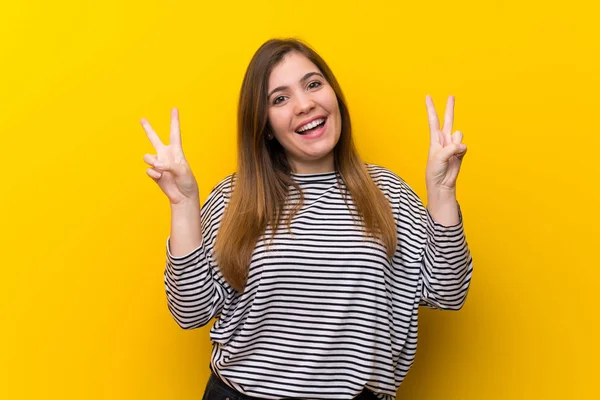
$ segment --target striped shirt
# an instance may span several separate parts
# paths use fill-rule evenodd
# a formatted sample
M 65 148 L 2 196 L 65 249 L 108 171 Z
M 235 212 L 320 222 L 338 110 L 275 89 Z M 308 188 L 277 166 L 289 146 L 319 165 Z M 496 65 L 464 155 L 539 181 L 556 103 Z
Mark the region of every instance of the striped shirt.
M 367 164 L 372 179 L 390 202 L 397 229 L 398 244 L 392 259 L 387 258 L 385 247 L 379 239 L 365 238 L 362 227 L 350 212 L 354 203 L 344 201 L 336 172 L 313 174 L 291 174 L 304 193 L 304 204 L 292 221 L 290 234 L 286 226 L 278 229 L 273 242 L 269 244 L 270 228 L 259 239 L 252 256 L 245 292 L 239 294 L 225 281 L 216 264 L 213 252 L 217 231 L 232 190 L 230 176 L 221 181 L 211 192 L 201 210 L 203 243 L 187 255 L 175 258 L 169 251 L 169 237 L 166 244 L 166 266 L 164 276 L 168 308 L 177 323 L 185 330 L 202 327 L 218 316 L 209 334 L 213 345 L 210 368 L 229 385 L 245 395 L 268 399 L 352 399 L 366 387 L 381 399 L 392 400 L 414 361 L 417 345 L 418 309 L 420 305 L 431 308 L 459 310 L 466 299 L 472 272 L 472 260 L 463 229 L 460 207 L 458 225 L 444 226 L 435 222 L 414 191 L 396 173 L 379 166 Z

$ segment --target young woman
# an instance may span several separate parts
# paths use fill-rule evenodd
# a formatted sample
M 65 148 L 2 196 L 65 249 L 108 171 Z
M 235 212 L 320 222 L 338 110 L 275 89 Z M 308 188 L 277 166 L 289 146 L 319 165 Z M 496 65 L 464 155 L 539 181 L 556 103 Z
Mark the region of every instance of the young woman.
M 458 131 L 452 134 L 454 98 L 449 98 L 442 130 L 430 96 L 426 98 L 431 136 L 430 154 L 426 170 L 428 208 L 399 176 L 385 168 L 362 162 L 354 146 L 347 104 L 332 71 L 317 53 L 298 40 L 269 40 L 254 55 L 243 79 L 238 112 L 238 171 L 217 183 L 201 209 L 197 183 L 182 151 L 177 109 L 172 109 L 170 144 L 165 146 L 144 118 L 142 124 L 157 153 L 144 155 L 148 174 L 169 198 L 172 216 L 170 235 L 166 243 L 165 282 L 168 308 L 177 322 L 184 330 L 204 326 L 217 317 L 210 334 L 213 345 L 210 367 L 212 373 L 203 399 L 392 399 L 413 363 L 417 345 L 418 305 L 458 311 L 466 299 L 472 272 L 472 260 L 463 230 L 461 213 L 456 198 L 456 180 L 466 148 Z

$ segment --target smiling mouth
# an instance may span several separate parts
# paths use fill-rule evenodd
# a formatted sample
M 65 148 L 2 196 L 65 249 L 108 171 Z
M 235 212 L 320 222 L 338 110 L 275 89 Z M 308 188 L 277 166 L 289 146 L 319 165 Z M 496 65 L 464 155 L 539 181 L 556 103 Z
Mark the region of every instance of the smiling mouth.
M 302 135 L 306 135 L 314 132 L 320 128 L 326 123 L 327 119 L 328 118 L 324 118 L 322 122 L 310 128 L 310 129 L 294 131 L 298 134 Z

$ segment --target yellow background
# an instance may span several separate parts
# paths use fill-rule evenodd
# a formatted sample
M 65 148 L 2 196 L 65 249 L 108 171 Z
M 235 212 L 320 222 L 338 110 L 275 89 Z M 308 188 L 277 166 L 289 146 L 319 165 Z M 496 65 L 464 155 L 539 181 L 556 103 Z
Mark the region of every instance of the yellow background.
M 364 159 L 395 170 L 425 199 L 424 175 L 429 136 L 424 96 L 429 92 L 442 116 L 447 95 L 456 95 L 455 129 L 463 131 L 469 149 L 458 182 L 458 194 L 476 267 L 467 304 L 459 313 L 422 310 L 417 361 L 399 392 L 399 399 L 598 399 L 598 333 L 600 164 L 598 119 L 600 79 L 598 9 L 593 1 L 483 1 L 313 2 L 247 1 L 229 2 L 107 0 L 103 1 L 5 1 L 0 8 L 1 253 L 2 257 L 0 399 L 200 399 L 209 373 L 209 328 L 181 331 L 167 311 L 163 280 L 165 246 L 170 216 L 167 198 L 146 175 L 142 156 L 153 151 L 138 121 L 145 116 L 166 142 L 171 106 L 180 109 L 184 149 L 198 179 L 203 200 L 216 182 L 235 169 L 236 102 L 244 72 L 255 49 L 270 37 L 296 36 L 309 42 L 330 64 L 348 99 L 359 149 Z

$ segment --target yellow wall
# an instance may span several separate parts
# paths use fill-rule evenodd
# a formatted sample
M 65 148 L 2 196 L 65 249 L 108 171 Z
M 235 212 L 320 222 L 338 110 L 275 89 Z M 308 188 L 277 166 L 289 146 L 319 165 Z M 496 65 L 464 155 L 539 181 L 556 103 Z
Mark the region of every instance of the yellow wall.
M 600 396 L 597 384 L 599 266 L 600 145 L 598 123 L 600 80 L 598 6 L 592 1 L 547 2 L 441 0 L 402 2 L 286 2 L 252 1 L 202 3 L 197 1 L 38 1 L 1 2 L 0 11 L 1 252 L 2 256 L 0 399 L 200 399 L 208 374 L 209 352 L 208 329 L 181 331 L 168 313 L 162 280 L 170 214 L 166 197 L 145 174 L 144 153 L 153 151 L 138 121 L 145 116 L 167 141 L 170 107 L 180 108 L 184 146 L 205 198 L 212 186 L 235 168 L 235 117 L 237 96 L 245 68 L 257 46 L 272 36 L 297 36 L 310 42 L 331 65 L 349 100 L 359 149 L 366 160 L 394 169 L 425 199 L 424 173 L 429 138 L 424 96 L 430 92 L 441 114 L 447 94 L 456 95 L 455 129 L 462 130 L 469 148 L 457 185 L 467 234 L 476 264 L 467 305 L 458 313 L 422 310 L 417 361 L 397 396 L 402 399 L 589 399 Z

